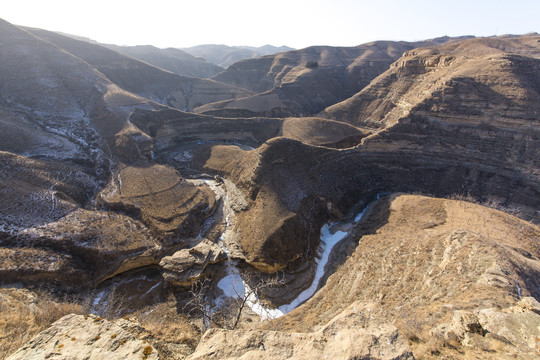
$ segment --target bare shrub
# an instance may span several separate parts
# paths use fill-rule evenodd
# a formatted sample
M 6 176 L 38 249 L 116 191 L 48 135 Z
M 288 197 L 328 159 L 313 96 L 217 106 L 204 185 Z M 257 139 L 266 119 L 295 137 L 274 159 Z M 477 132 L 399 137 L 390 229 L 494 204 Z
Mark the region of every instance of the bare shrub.
M 238 327 L 248 306 L 248 302 L 259 301 L 263 291 L 284 285 L 284 280 L 278 276 L 255 281 L 250 272 L 244 275 L 244 283 L 249 285 L 242 287 L 245 293 L 238 293 L 237 288 L 232 287 L 237 296 L 225 299 L 219 304 L 212 303 L 208 298 L 208 291 L 210 287 L 210 282 L 208 279 L 196 281 L 192 286 L 190 293 L 192 298 L 186 306 L 189 310 L 189 314 L 197 313 L 203 317 L 203 331 L 211 327 L 215 327 L 233 330 Z
M 199 340 L 201 335 L 197 328 L 191 323 L 190 319 L 176 310 L 176 304 L 164 302 L 156 305 L 152 305 L 150 309 L 146 308 L 134 313 L 142 327 L 143 327 L 156 338 L 162 341 L 171 343 L 187 343 L 193 350 Z

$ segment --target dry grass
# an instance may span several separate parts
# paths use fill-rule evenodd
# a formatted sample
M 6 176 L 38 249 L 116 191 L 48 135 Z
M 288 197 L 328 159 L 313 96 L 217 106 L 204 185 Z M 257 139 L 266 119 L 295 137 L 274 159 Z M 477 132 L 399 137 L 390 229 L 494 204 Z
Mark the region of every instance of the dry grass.
M 197 327 L 184 315 L 177 312 L 175 303 L 170 302 L 167 302 L 154 305 L 149 309 L 143 309 L 134 314 L 137 318 L 142 326 L 153 336 L 159 341 L 165 343 L 188 344 L 192 351 L 200 340 L 201 334 Z
M 534 260 L 538 253 L 537 239 L 540 234 L 538 227 L 507 214 L 467 202 L 402 195 L 394 198 L 382 199 L 356 229 L 351 239 L 345 239 L 334 258 L 342 261 L 320 290 L 302 306 L 286 316 L 269 323 L 276 328 L 287 331 L 308 332 L 318 328 L 342 312 L 347 305 L 360 301 L 370 305 L 372 322 L 392 322 L 408 341 L 417 359 L 443 358 L 478 359 L 501 356 L 501 342 L 486 342 L 475 347 L 462 346 L 455 338 L 439 338 L 431 335 L 431 330 L 449 322 L 454 311 L 464 309 L 506 308 L 514 305 L 518 295 L 514 281 L 518 282 L 522 292 L 535 290 L 533 279 L 539 266 Z M 483 337 L 479 335 L 474 338 L 479 344 Z
M 24 289 L 0 289 L 0 359 L 4 359 L 41 331 L 47 328 L 54 322 L 65 315 L 73 313 L 80 314 L 86 313 L 86 308 L 73 300 L 56 298 L 48 292 L 42 291 L 34 292 Z

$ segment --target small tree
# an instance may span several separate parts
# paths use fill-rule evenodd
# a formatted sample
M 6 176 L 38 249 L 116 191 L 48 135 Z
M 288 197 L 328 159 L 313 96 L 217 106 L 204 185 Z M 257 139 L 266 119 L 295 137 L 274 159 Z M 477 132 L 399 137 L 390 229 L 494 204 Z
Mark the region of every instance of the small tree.
M 312 68 L 317 68 L 319 65 L 317 61 L 308 61 L 305 66 L 307 68 L 314 69 Z
M 259 297 L 264 290 L 275 287 L 281 286 L 285 283 L 283 279 L 277 277 L 259 281 L 252 287 L 248 286 L 244 286 L 244 293 L 239 293 L 233 286 L 236 296 L 224 299 L 220 304 L 215 304 L 208 300 L 207 294 L 210 287 L 210 282 L 208 279 L 202 280 L 197 280 L 192 286 L 190 291 L 191 299 L 186 306 L 190 307 L 190 313 L 194 311 L 202 315 L 205 329 L 214 326 L 225 329 L 233 330 L 239 325 L 242 315 L 248 306 L 256 298 L 258 302 Z M 251 282 L 250 277 L 247 278 L 248 282 Z

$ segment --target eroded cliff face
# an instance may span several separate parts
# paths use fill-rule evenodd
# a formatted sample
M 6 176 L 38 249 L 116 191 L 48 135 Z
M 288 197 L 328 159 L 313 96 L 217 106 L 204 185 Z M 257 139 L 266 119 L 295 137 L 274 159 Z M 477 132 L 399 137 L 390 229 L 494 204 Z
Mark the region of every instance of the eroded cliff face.
M 318 228 L 328 219 L 342 219 L 375 198 L 376 194 L 394 191 L 420 192 L 444 196 L 460 195 L 469 196 L 480 201 L 498 203 L 507 208 L 520 209 L 522 217 L 538 221 L 536 203 L 539 193 L 537 176 L 531 176 L 530 167 L 522 168 L 518 166 L 512 169 L 506 157 L 502 163 L 498 161 L 497 151 L 502 148 L 495 131 L 490 138 L 474 139 L 482 144 L 496 147 L 480 159 L 470 156 L 465 147 L 460 155 L 453 146 L 446 147 L 436 146 L 427 140 L 424 145 L 408 140 L 403 147 L 396 144 L 403 134 L 396 128 L 394 133 L 389 130 L 383 133 L 390 144 L 385 148 L 378 145 L 376 136 L 357 148 L 340 150 L 309 146 L 299 142 L 284 138 L 273 139 L 256 150 L 244 154 L 240 161 L 225 160 L 220 154 L 224 154 L 223 149 L 215 149 L 208 161 L 207 169 L 216 168 L 237 183 L 245 192 L 252 203 L 248 210 L 239 215 L 238 229 L 247 258 L 257 263 L 258 268 L 263 269 L 255 259 L 267 258 L 275 270 L 284 267 L 302 254 L 313 252 L 318 244 Z M 280 262 L 275 262 L 276 239 L 286 239 L 289 252 L 280 252 Z M 521 164 L 534 159 L 532 154 L 523 152 Z M 296 224 L 289 230 L 288 226 L 292 221 Z M 455 133 L 447 136 L 458 136 L 463 134 Z M 266 225 L 269 218 L 272 228 Z
M 264 257 L 263 243 L 271 250 L 276 229 L 254 224 L 262 221 L 256 209 L 267 203 L 271 213 L 280 214 L 281 232 L 296 215 L 313 207 L 300 208 L 303 202 L 318 203 L 317 209 L 333 209 L 333 215 L 325 211 L 323 217 L 339 216 L 374 197 L 378 193 L 398 190 L 423 192 L 443 196 L 455 194 L 470 196 L 482 202 L 498 203 L 503 208 L 520 210 L 522 218 L 538 222 L 539 215 L 536 203 L 540 190 L 538 181 L 539 167 L 537 152 L 540 147 L 538 129 L 539 97 L 538 36 L 528 36 L 520 38 L 468 40 L 409 52 L 352 99 L 328 109 L 324 114 L 334 119 L 372 128 L 376 131 L 353 148 L 338 150 L 311 146 L 286 139 L 272 139 L 256 150 L 257 156 L 248 154 L 234 165 L 227 163 L 223 167 L 245 190 L 254 202 L 251 215 L 241 215 L 250 230 L 242 233 L 249 260 Z M 294 244 L 296 238 L 308 248 L 313 248 L 310 232 L 304 229 L 304 235 L 299 237 L 292 232 L 286 238 Z M 219 168 L 217 150 L 209 160 L 210 167 Z M 282 266 L 296 258 L 297 252 L 293 251 Z M 315 223 L 308 212 L 299 217 Z M 255 251 L 254 243 L 262 244 Z

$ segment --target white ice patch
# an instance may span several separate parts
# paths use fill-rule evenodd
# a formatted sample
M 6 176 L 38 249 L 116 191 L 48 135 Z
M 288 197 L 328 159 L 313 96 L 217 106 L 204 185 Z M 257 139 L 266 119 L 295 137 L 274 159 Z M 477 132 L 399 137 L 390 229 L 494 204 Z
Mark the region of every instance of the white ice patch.
M 243 297 L 246 291 L 245 288 L 245 284 L 243 280 L 239 274 L 229 274 L 223 278 L 219 281 L 218 286 L 223 292 L 224 296 L 229 297 L 239 298 Z
M 223 292 L 223 296 L 241 299 L 246 299 L 246 305 L 262 319 L 260 320 L 273 319 L 283 315 L 283 313 L 278 309 L 270 309 L 265 307 L 261 304 L 254 291 L 245 283 L 240 275 L 235 273 L 236 274 L 230 274 L 226 276 L 219 281 L 218 286 Z
M 365 212 L 367 208 L 365 208 L 365 209 L 361 211 L 361 212 L 357 214 L 354 220 L 355 224 L 356 223 L 361 219 Z M 377 198 L 378 200 L 378 197 Z
M 105 289 L 96 294 L 96 295 L 93 301 L 91 311 L 94 313 L 104 308 L 106 308 L 105 306 L 107 305 L 105 301 L 105 304 L 100 304 L 104 295 L 105 295 L 106 291 Z
M 333 233 L 331 231 L 332 227 L 338 223 L 326 224 L 321 228 L 321 244 L 318 253 L 321 253 L 320 258 L 315 260 L 317 266 L 313 280 L 310 286 L 301 293 L 292 301 L 288 304 L 284 304 L 276 309 L 270 309 L 262 307 L 258 300 L 251 307 L 249 303 L 248 304 L 261 318 L 261 320 L 277 318 L 288 313 L 313 296 L 317 290 L 321 279 L 324 275 L 324 270 L 328 262 L 332 250 L 337 243 L 343 239 L 349 233 L 339 230 Z M 366 209 L 365 209 L 355 216 L 354 223 L 358 222 L 364 214 Z M 257 308 L 256 312 L 253 307 Z
M 159 282 L 153 286 L 147 291 L 142 295 L 140 296 L 141 298 L 147 295 L 156 288 L 161 285 L 161 282 Z
M 320 281 L 324 274 L 324 269 L 329 259 L 330 254 L 334 246 L 348 234 L 342 231 L 337 231 L 332 234 L 330 230 L 331 226 L 327 224 L 321 228 L 321 248 L 323 251 L 320 259 L 316 259 L 316 264 L 317 266 L 314 278 L 309 288 L 306 289 L 295 298 L 291 303 L 280 306 L 278 309 L 281 314 L 279 316 L 283 315 L 291 311 L 314 295 L 317 290 Z

